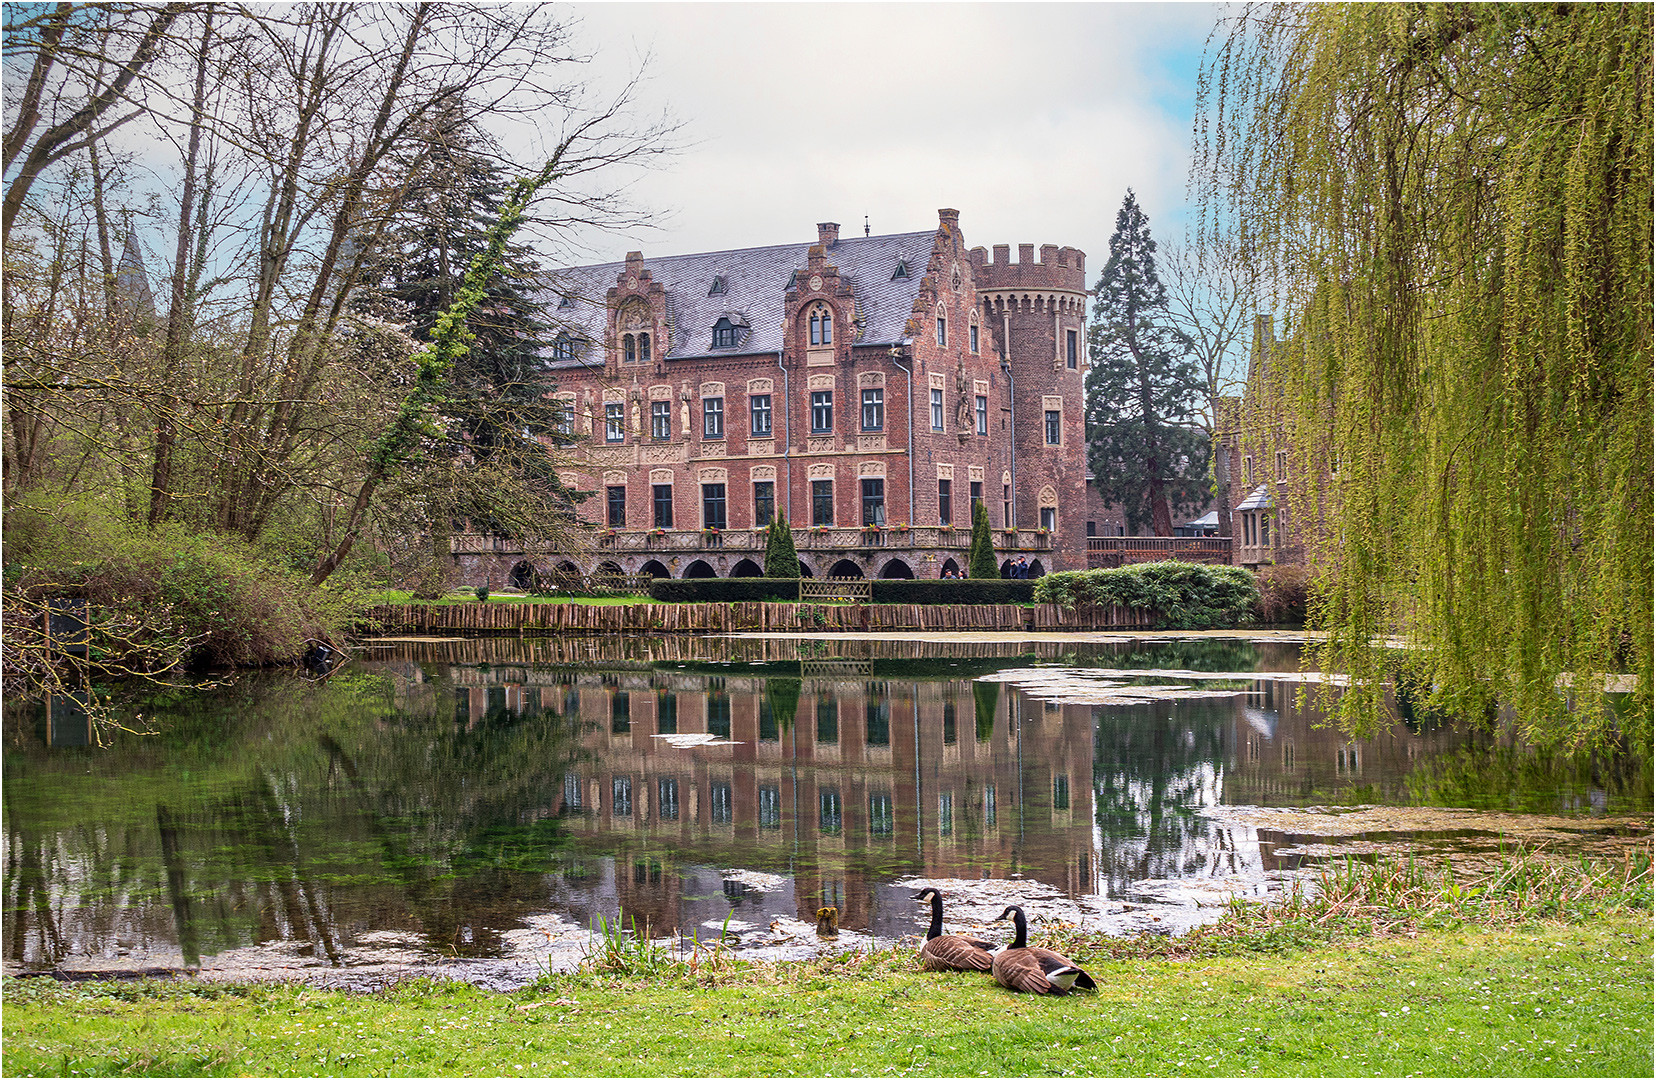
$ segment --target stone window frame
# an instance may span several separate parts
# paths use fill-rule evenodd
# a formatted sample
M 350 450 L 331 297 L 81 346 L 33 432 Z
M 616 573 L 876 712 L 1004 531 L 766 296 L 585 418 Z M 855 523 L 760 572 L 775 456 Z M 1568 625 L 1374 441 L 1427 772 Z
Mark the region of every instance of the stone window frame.
M 724 412 L 724 397 L 720 396 L 707 396 L 702 398 L 702 434 L 704 439 L 723 439 L 725 435 Z
M 670 400 L 651 400 L 651 436 L 653 440 L 666 441 L 672 439 L 672 404 Z
M 866 387 L 861 390 L 861 409 L 860 413 L 861 431 L 870 433 L 885 431 L 885 413 L 884 392 L 882 387 Z

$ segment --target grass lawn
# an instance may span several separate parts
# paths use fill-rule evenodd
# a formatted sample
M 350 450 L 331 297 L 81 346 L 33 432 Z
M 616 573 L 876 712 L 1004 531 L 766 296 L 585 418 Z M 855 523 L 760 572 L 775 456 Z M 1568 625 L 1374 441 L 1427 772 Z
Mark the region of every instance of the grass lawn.
M 1101 991 L 1059 999 L 1012 995 L 981 975 L 920 973 L 910 950 L 774 966 L 722 965 L 667 977 L 587 973 L 549 977 L 522 993 L 501 996 L 462 985 L 416 984 L 360 995 L 285 987 L 219 987 L 171 982 L 68 984 L 36 979 L 5 981 L 4 1064 L 6 1075 L 263 1075 L 886 1076 L 1143 1075 L 1232 1076 L 1332 1075 L 1649 1076 L 1652 1072 L 1652 941 L 1649 915 L 1633 911 L 1570 923 L 1535 920 L 1504 927 L 1470 925 L 1387 937 L 1347 937 L 1282 953 L 1089 960 Z

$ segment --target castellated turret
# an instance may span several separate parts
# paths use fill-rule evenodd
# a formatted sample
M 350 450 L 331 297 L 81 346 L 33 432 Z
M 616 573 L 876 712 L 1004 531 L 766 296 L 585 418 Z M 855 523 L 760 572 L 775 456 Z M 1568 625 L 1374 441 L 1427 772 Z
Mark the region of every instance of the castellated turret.
M 1051 529 L 1056 565 L 1087 566 L 1085 531 L 1086 469 L 1083 413 L 1083 379 L 1087 366 L 1085 322 L 1088 295 L 1083 251 L 1045 243 L 1037 261 L 1035 244 L 1019 244 L 1017 262 L 1010 260 L 1010 245 L 994 245 L 992 260 L 982 247 L 970 252 L 980 314 L 991 330 L 1012 383 L 1012 453 L 1002 483 L 1010 491 L 1013 515 L 1019 527 Z

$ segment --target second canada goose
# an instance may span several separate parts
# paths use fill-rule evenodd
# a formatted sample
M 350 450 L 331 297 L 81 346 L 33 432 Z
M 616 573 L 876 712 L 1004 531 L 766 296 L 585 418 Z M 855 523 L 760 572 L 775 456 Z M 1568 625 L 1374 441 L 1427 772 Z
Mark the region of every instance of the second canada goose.
M 1074 962 L 1052 950 L 1038 947 L 1027 947 L 1027 924 L 1024 912 L 1017 906 L 1008 906 L 995 921 L 1013 918 L 1016 932 L 1013 943 L 993 957 L 992 973 L 998 983 L 1015 991 L 1043 994 L 1065 995 L 1074 987 L 1097 989 L 1094 980 Z
M 926 940 L 920 951 L 921 965 L 924 970 L 936 971 L 949 970 L 990 971 L 992 962 L 990 952 L 994 947 L 993 943 L 963 936 L 942 934 L 942 897 L 936 888 L 927 888 L 912 898 L 918 902 L 931 904 L 931 921 Z

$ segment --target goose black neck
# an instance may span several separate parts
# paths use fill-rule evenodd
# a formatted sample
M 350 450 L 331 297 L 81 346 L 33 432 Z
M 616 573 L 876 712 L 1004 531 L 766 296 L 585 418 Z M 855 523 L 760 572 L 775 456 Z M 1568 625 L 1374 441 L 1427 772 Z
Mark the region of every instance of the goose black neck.
M 1013 918 L 1015 929 L 1015 937 L 1009 948 L 1020 949 L 1026 947 L 1027 939 L 1027 924 L 1025 915 L 1020 908 L 1013 908 Z
M 931 921 L 926 940 L 934 939 L 942 935 L 942 904 L 940 894 L 933 893 L 931 900 Z

